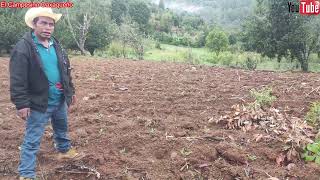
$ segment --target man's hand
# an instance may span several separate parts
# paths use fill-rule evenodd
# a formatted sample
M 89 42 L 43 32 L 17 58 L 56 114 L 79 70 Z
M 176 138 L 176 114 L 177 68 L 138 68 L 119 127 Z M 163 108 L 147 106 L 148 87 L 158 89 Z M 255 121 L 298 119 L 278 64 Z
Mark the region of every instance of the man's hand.
M 25 120 L 29 117 L 30 113 L 30 108 L 24 108 L 17 111 L 18 116 L 24 120 Z
M 70 112 L 72 108 L 72 106 L 76 104 L 77 100 L 76 96 L 74 95 L 73 95 L 71 100 L 71 104 L 69 105 L 68 110 Z
M 73 95 L 72 98 L 71 105 L 72 105 L 76 104 L 77 100 L 76 95 Z

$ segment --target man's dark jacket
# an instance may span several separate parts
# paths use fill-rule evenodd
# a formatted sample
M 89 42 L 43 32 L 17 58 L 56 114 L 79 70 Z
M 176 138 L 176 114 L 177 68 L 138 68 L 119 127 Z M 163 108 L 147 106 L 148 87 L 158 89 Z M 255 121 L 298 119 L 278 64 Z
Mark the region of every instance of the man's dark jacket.
M 17 109 L 30 108 L 41 112 L 45 112 L 48 106 L 49 83 L 44 71 L 38 51 L 34 42 L 30 31 L 25 34 L 22 39 L 18 41 L 11 54 L 10 65 L 10 90 L 11 100 L 15 105 Z M 72 81 L 70 63 L 66 53 L 62 48 L 59 42 L 53 37 L 54 43 L 54 48 L 55 48 L 58 60 L 58 66 L 60 71 L 61 81 L 64 91 L 64 98 L 69 106 L 75 91 Z

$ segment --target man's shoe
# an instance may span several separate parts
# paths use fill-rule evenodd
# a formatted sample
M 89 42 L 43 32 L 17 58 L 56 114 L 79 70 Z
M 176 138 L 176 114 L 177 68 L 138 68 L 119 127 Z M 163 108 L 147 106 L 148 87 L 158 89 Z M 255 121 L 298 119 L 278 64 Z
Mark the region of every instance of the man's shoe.
M 19 180 L 36 180 L 34 178 L 20 177 L 19 176 Z
M 63 153 L 60 152 L 58 155 L 58 159 L 60 160 L 67 159 L 72 159 L 76 158 L 79 154 L 80 153 L 77 153 L 75 149 L 69 149 L 67 152 Z

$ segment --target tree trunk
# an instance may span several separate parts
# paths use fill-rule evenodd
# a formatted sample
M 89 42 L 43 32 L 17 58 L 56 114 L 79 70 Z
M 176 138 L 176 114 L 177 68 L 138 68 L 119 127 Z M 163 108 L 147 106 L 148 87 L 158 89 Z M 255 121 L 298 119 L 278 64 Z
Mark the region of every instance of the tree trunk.
M 126 45 L 125 44 L 127 43 L 123 42 L 122 47 L 122 52 L 123 58 L 126 58 Z
M 307 72 L 309 70 L 308 61 L 310 53 L 310 49 L 308 45 L 304 45 L 304 48 L 300 54 L 301 54 L 301 59 L 299 60 L 301 64 L 302 71 Z
M 81 55 L 85 55 L 84 42 L 83 43 L 79 43 L 79 47 L 81 54 Z
M 88 15 L 90 14 L 85 13 L 83 16 L 83 24 L 80 24 L 79 21 L 77 26 L 76 26 L 79 31 L 79 36 L 77 40 L 76 35 L 76 34 L 73 28 L 73 25 L 71 24 L 68 10 L 66 10 L 67 14 L 66 13 L 67 19 L 67 21 L 72 35 L 77 45 L 81 52 L 81 55 L 85 55 L 85 44 L 87 37 L 88 32 L 91 24 L 91 20 L 95 17 Z
M 141 44 L 142 45 L 139 45 L 138 51 L 138 55 L 139 57 L 138 56 L 139 60 L 143 60 L 144 50 L 143 44 Z
M 309 68 L 308 63 L 308 59 L 301 58 L 303 59 L 300 60 L 302 71 L 307 72 L 308 72 Z

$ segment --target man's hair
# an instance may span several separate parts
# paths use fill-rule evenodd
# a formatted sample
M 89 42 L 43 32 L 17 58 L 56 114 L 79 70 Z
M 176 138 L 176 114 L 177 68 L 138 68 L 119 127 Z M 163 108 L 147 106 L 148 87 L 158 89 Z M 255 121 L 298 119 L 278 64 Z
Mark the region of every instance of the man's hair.
M 40 17 L 37 17 L 33 19 L 33 23 L 36 24 L 38 22 L 39 18 Z M 55 25 L 55 21 L 53 19 L 54 23 Z
M 37 17 L 33 19 L 33 23 L 36 24 L 38 22 L 39 18 L 40 17 Z

